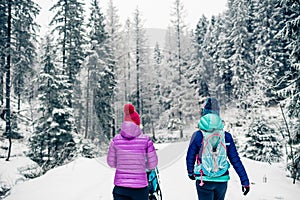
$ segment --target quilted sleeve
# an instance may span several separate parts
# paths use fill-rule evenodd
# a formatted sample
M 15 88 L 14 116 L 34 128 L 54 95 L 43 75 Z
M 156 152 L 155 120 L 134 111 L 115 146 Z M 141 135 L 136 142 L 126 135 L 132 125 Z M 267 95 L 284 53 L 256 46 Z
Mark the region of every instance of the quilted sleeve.
M 109 147 L 107 157 L 107 163 L 110 167 L 115 168 L 116 168 L 117 164 L 116 153 L 114 145 L 114 141 L 112 140 Z
M 156 152 L 156 150 L 151 139 L 149 137 L 147 144 L 147 164 L 146 168 L 150 170 L 155 169 L 158 163 L 158 158 Z

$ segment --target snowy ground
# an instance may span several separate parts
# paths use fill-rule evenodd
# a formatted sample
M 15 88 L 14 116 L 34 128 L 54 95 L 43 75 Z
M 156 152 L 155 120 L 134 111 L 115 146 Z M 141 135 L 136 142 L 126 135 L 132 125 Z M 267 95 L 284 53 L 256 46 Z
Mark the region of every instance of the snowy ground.
M 80 158 L 73 162 L 67 165 L 59 167 L 49 171 L 43 176 L 24 182 L 18 183 L 12 190 L 10 195 L 5 200 L 75 200 L 112 200 L 112 195 L 114 170 L 106 166 L 105 157 L 95 159 Z M 251 188 L 250 193 L 243 197 L 239 180 L 232 168 L 231 171 L 231 179 L 229 183 L 226 199 L 231 200 L 249 199 L 254 200 L 275 200 L 273 199 L 295 200 L 300 193 L 300 183 L 292 184 L 292 180 L 286 177 L 284 169 L 280 164 L 272 165 L 265 163 L 257 162 L 246 159 L 242 159 L 249 176 L 251 184 Z M 194 182 L 187 178 L 185 163 L 185 153 L 189 142 L 180 142 L 176 143 L 157 145 L 159 158 L 159 168 L 163 199 L 166 200 L 183 199 L 196 200 L 197 198 Z M 2 174 L 15 169 L 11 166 L 5 168 L 0 168 L 0 179 Z M 13 157 L 11 163 L 18 162 Z M 265 176 L 267 181 L 263 182 Z

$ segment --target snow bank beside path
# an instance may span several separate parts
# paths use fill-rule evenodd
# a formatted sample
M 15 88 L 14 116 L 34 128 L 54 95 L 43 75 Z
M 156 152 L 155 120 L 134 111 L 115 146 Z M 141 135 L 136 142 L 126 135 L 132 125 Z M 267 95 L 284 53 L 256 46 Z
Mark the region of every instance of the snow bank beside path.
M 97 200 L 102 199 L 109 200 L 113 186 L 113 170 L 103 165 L 103 163 L 96 159 L 79 158 L 75 161 L 67 165 L 59 167 L 49 171 L 44 175 L 21 184 L 16 185 L 12 190 L 10 195 L 4 200 L 54 200 L 52 199 L 61 200 L 83 200 L 87 199 L 92 200 Z
M 12 190 L 10 195 L 5 200 L 104 200 L 112 200 L 112 194 L 114 174 L 114 170 L 107 167 L 105 157 L 94 159 L 80 158 L 70 164 L 53 169 L 42 176 L 16 185 Z M 226 200 L 273 200 L 277 199 L 286 200 L 295 200 L 300 193 L 300 183 L 292 184 L 292 180 L 286 177 L 284 169 L 280 164 L 272 165 L 243 158 L 242 160 L 249 176 L 251 184 L 250 192 L 247 196 L 243 196 L 239 179 L 232 167 L 230 169 L 230 173 L 231 179 L 228 184 L 228 188 L 226 196 Z M 163 199 L 166 200 L 180 199 L 197 200 L 195 182 L 190 180 L 187 176 L 185 161 L 186 150 L 188 145 L 187 141 L 179 143 L 171 143 L 167 145 L 160 149 L 158 145 L 158 155 L 161 168 L 159 173 L 161 184 Z M 267 177 L 266 183 L 263 177 Z

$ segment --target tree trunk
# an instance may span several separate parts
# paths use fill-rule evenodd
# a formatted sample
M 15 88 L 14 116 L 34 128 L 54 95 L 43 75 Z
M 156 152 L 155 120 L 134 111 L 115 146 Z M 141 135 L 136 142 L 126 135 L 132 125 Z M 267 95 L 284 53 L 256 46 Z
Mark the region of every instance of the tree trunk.
M 11 45 L 11 19 L 12 17 L 11 12 L 12 0 L 8 0 L 8 17 L 7 26 L 8 24 L 7 33 L 7 52 L 8 52 L 7 56 L 6 75 L 6 136 L 7 136 L 9 141 L 8 156 L 7 155 L 6 161 L 9 161 L 11 153 L 11 148 L 12 144 L 11 137 L 11 130 L 10 111 L 10 89 L 11 91 L 10 84 L 10 74 L 11 56 L 11 49 L 10 51 Z
M 125 97 L 126 102 L 131 101 L 131 98 L 127 91 L 130 91 L 130 84 L 131 78 L 130 73 L 131 69 L 130 58 L 130 53 L 129 51 L 127 56 L 128 56 L 127 60 L 128 58 L 127 68 L 128 66 L 127 72 L 127 76 L 125 80 L 126 83 L 127 81 L 128 85 L 128 87 L 126 84 Z
M 88 68 L 87 82 L 86 97 L 86 121 L 85 130 L 85 134 L 84 138 L 87 138 L 88 136 L 89 123 L 89 119 L 90 113 L 89 112 L 90 108 L 89 110 L 90 94 L 89 95 L 90 87 L 90 71 Z
M 116 134 L 116 121 L 115 117 L 113 117 L 112 128 L 112 136 L 113 138 Z M 116 116 L 115 114 L 113 115 Z M 112 112 L 114 113 L 116 112 Z
M 0 74 L 1 72 L 0 77 L 0 100 L 2 106 L 4 102 L 4 92 L 3 94 L 4 86 L 4 81 L 5 65 L 5 56 L 1 57 L 1 69 Z
M 156 141 L 155 130 L 153 120 L 151 120 L 151 124 L 152 134 L 152 138 L 155 142 Z
M 136 107 L 137 112 L 141 115 L 140 110 L 141 112 L 140 103 L 140 79 L 139 81 L 140 77 L 140 57 L 139 53 L 140 54 L 138 39 L 137 38 L 137 42 L 136 46 L 137 44 L 136 55 L 136 70 L 137 75 L 136 80 L 137 87 L 136 96 L 137 94 L 136 99 L 136 105 L 137 109 Z
M 291 142 L 291 143 L 288 143 L 290 148 L 290 152 L 292 163 L 292 170 L 291 174 L 293 179 L 293 184 L 295 184 L 297 176 L 297 164 L 295 164 L 295 161 L 293 149 L 292 143 L 293 144 L 293 138 L 291 136 L 287 122 L 284 114 L 282 106 L 280 105 L 281 110 L 284 121 L 287 129 L 288 137 Z

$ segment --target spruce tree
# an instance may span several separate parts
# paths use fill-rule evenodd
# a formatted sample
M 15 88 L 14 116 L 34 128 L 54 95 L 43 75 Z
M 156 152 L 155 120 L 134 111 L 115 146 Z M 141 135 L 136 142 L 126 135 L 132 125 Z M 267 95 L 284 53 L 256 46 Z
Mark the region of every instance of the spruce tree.
M 278 119 L 274 120 L 274 118 L 266 115 L 266 108 L 270 108 L 269 105 L 269 100 L 265 91 L 267 90 L 268 86 L 268 80 L 264 77 L 268 77 L 268 69 L 263 65 L 257 65 L 257 69 L 253 75 L 255 79 L 253 83 L 253 89 L 248 93 L 248 97 L 245 102 L 245 103 L 251 107 L 247 110 L 247 112 L 244 129 L 246 140 L 246 144 L 244 150 L 244 156 L 249 158 L 255 160 L 272 163 L 273 162 L 278 162 L 282 161 L 282 133 L 282 129 L 278 129 Z
M 174 31 L 173 42 L 174 40 L 173 48 L 169 49 L 171 55 L 169 56 L 173 58 L 172 66 L 177 74 L 174 78 L 174 84 L 175 88 L 172 90 L 173 102 L 172 101 L 173 107 L 171 116 L 171 127 L 179 130 L 180 138 L 183 138 L 183 132 L 184 120 L 185 118 L 183 109 L 184 107 L 183 103 L 188 99 L 187 94 L 188 94 L 186 86 L 187 81 L 184 73 L 187 66 L 187 58 L 185 46 L 183 44 L 186 36 L 184 35 L 186 27 L 185 22 L 185 10 L 182 1 L 178 0 L 173 1 L 173 7 L 171 11 L 171 15 L 172 31 Z
M 134 56 L 134 52 L 132 51 L 133 47 L 134 40 L 132 24 L 133 24 L 130 19 L 127 19 L 124 26 L 124 34 L 122 34 L 122 42 L 123 40 L 122 50 L 125 52 L 121 57 L 123 68 L 121 71 L 123 72 L 123 76 L 119 79 L 121 86 L 123 82 L 124 88 L 124 103 L 125 102 L 133 102 L 132 97 L 130 91 L 134 90 L 135 86 L 135 81 L 133 84 L 132 72 L 134 67 L 134 63 L 135 61 L 133 57 Z M 122 88 L 118 90 L 121 91 L 123 87 Z M 123 106 L 124 105 L 120 106 L 123 107 Z M 121 81 L 123 80 L 124 82 Z
M 138 7 L 137 7 L 134 12 L 133 26 L 134 42 L 135 61 L 136 87 L 135 101 L 136 109 L 138 113 L 142 114 L 141 95 L 141 90 L 142 90 L 141 86 L 141 82 L 142 68 L 145 61 L 145 48 L 146 42 L 144 25 L 142 19 L 141 13 Z
M 116 123 L 119 127 L 123 121 L 123 107 L 126 102 L 133 102 L 130 94 L 134 89 L 132 75 L 132 69 L 134 65 L 134 61 L 133 56 L 134 52 L 131 51 L 133 42 L 132 25 L 130 19 L 127 19 L 124 26 L 121 31 L 120 38 L 121 41 L 118 43 L 119 47 L 120 54 L 118 54 L 116 74 L 117 85 L 116 86 L 116 97 L 115 101 L 116 119 Z
M 278 94 L 279 94 L 284 98 L 283 103 L 286 109 L 287 117 L 285 117 L 286 125 L 287 130 L 289 138 L 288 143 L 290 148 L 289 149 L 288 160 L 289 158 L 288 168 L 291 173 L 293 180 L 293 184 L 299 176 L 300 172 L 299 168 L 300 158 L 300 129 L 299 131 L 300 123 L 300 66 L 300 49 L 299 45 L 300 41 L 300 5 L 298 1 L 284 0 L 281 4 L 285 12 L 287 20 L 282 29 L 278 34 L 278 36 L 285 40 L 287 40 L 288 44 L 286 47 L 289 51 L 289 56 L 288 60 L 290 64 L 290 68 L 286 70 L 284 76 L 280 79 L 280 83 L 284 83 L 282 89 L 278 90 Z
M 89 23 L 89 34 L 88 34 L 90 42 L 96 42 L 98 45 L 103 44 L 104 41 L 108 38 L 108 34 L 106 30 L 105 19 L 104 15 L 101 10 L 99 4 L 97 0 L 92 0 L 90 7 L 91 13 L 90 12 Z
M 95 105 L 95 95 L 94 95 L 97 84 L 98 77 L 97 70 L 101 64 L 100 65 L 100 60 L 98 55 L 95 49 L 97 47 L 93 47 L 88 54 L 88 55 L 86 59 L 85 72 L 86 76 L 85 97 L 85 129 L 84 138 L 89 138 L 93 139 L 97 138 L 99 133 L 100 129 L 96 129 L 96 127 L 99 127 L 99 122 L 96 114 Z
M 114 66 L 115 66 L 109 54 L 105 54 L 105 62 L 101 64 L 98 73 L 99 74 L 97 83 L 94 95 L 95 99 L 95 105 L 96 113 L 100 123 L 99 125 L 101 130 L 101 133 L 106 136 L 107 139 L 111 139 L 112 136 L 114 131 L 114 114 L 113 107 L 114 91 L 116 83 L 115 80 Z M 105 52 L 110 52 L 110 48 L 105 48 Z
M 109 65 L 112 71 L 113 77 L 112 75 L 112 80 L 110 80 L 110 84 L 111 84 L 109 87 L 111 95 L 110 102 L 111 111 L 110 115 L 112 116 L 111 120 L 111 128 L 112 136 L 115 136 L 117 128 L 118 125 L 117 120 L 122 118 L 117 115 L 117 110 L 122 110 L 123 106 L 122 104 L 122 107 L 118 107 L 119 103 L 116 103 L 120 100 L 117 96 L 117 82 L 121 79 L 117 76 L 120 72 L 118 68 L 119 64 L 117 59 L 124 55 L 125 54 L 124 53 L 120 47 L 121 39 L 121 35 L 120 28 L 121 26 L 119 21 L 119 17 L 117 13 L 117 8 L 113 5 L 113 0 L 109 0 L 109 5 L 107 9 L 106 16 L 106 30 L 108 34 L 107 46 L 108 56 L 107 62 Z M 127 55 L 126 51 L 125 55 Z
M 90 32 L 89 36 L 93 46 L 94 50 L 97 54 L 99 59 L 91 72 L 93 81 L 95 84 L 91 88 L 93 92 L 93 104 L 98 120 L 98 124 L 102 135 L 109 139 L 115 134 L 114 109 L 113 111 L 114 106 L 115 78 L 115 61 L 113 53 L 112 46 L 110 42 L 110 37 L 106 29 L 105 19 L 103 14 L 97 2 L 98 1 L 93 1 L 91 6 L 92 10 L 91 15 L 89 20 L 91 25 Z
M 192 62 L 189 68 L 188 67 L 189 77 L 189 81 L 193 86 L 194 87 L 196 92 L 199 97 L 199 104 L 203 103 L 203 99 L 209 96 L 208 79 L 208 75 L 205 71 L 204 59 L 204 55 L 205 51 L 204 46 L 205 37 L 206 37 L 209 24 L 209 22 L 205 16 L 203 15 L 199 20 L 197 24 L 196 28 L 194 32 L 193 45 L 193 51 Z
M 253 123 L 251 123 L 247 134 L 246 135 L 247 139 L 247 143 L 245 146 L 243 155 L 251 159 L 259 161 L 272 163 L 273 162 L 280 162 L 282 159 L 282 146 L 279 141 L 278 133 L 277 133 L 275 128 L 270 125 L 270 123 L 260 116 L 261 115 L 256 114 L 253 120 Z
M 232 28 L 233 30 L 233 25 L 232 20 L 234 19 L 235 13 L 233 10 L 234 8 L 233 6 L 234 0 L 228 0 L 227 2 L 228 8 L 224 13 L 222 16 L 224 20 L 223 37 L 222 39 L 221 37 L 219 42 L 221 47 L 220 52 L 220 61 L 219 63 L 223 73 L 221 77 L 224 85 L 224 97 L 226 100 L 224 101 L 225 105 L 229 104 L 233 99 L 234 95 L 233 94 L 233 89 L 234 87 L 232 79 L 234 74 L 233 71 L 233 64 L 231 63 L 229 58 L 231 58 L 234 54 L 235 50 L 234 49 L 234 40 L 232 40 L 231 36 Z
M 162 112 L 164 111 L 162 103 L 162 92 L 164 88 L 163 71 L 163 66 L 164 60 L 163 53 L 158 43 L 156 43 L 154 50 L 153 61 L 154 73 L 155 73 L 153 77 L 152 76 L 152 81 L 154 84 L 152 90 L 154 93 L 154 102 L 152 102 L 152 109 L 151 107 L 152 115 L 151 114 L 152 119 L 151 124 L 153 124 L 153 134 L 154 132 L 154 127 L 158 125 L 159 118 Z M 154 137 L 152 138 L 155 138 L 155 134 Z
M 21 107 L 21 97 L 24 93 L 26 88 L 26 79 L 32 76 L 33 70 L 33 64 L 37 55 L 35 46 L 37 35 L 36 33 L 38 26 L 35 21 L 35 17 L 39 14 L 40 8 L 36 3 L 31 0 L 28 1 L 23 0 L 13 3 L 12 9 L 13 11 L 12 25 L 13 51 L 12 62 L 13 66 L 12 81 L 14 92 L 16 96 L 18 101 L 17 106 L 18 112 Z
M 81 86 L 80 80 L 78 80 L 78 75 L 82 67 L 82 63 L 85 57 L 84 46 L 86 43 L 85 39 L 84 18 L 84 3 L 78 0 L 58 0 L 49 10 L 55 12 L 54 16 L 50 23 L 52 27 L 52 34 L 57 36 L 56 41 L 57 53 L 57 57 L 59 58 L 61 67 L 64 71 L 63 74 L 67 76 L 70 84 L 70 90 L 67 90 L 70 92 L 67 96 L 68 105 L 72 108 L 74 113 L 76 117 L 76 125 L 79 132 L 82 126 L 81 121 L 81 115 L 83 107 L 80 98 L 82 95 Z
M 120 27 L 121 28 L 119 17 L 117 13 L 117 8 L 114 6 L 113 1 L 114 0 L 109 0 L 109 5 L 106 12 L 106 25 L 105 27 L 107 32 L 109 36 L 109 45 L 110 45 L 112 50 L 111 54 L 116 58 L 122 56 L 124 52 L 120 49 L 121 37 Z M 131 38 L 126 38 L 129 39 Z
M 108 37 L 107 33 L 105 29 L 104 16 L 97 1 L 93 0 L 91 3 L 90 8 L 91 11 L 89 19 L 88 36 L 90 50 L 87 54 L 86 63 L 85 69 L 87 74 L 86 87 L 86 98 L 83 98 L 83 102 L 84 100 L 86 105 L 85 110 L 85 138 L 96 138 L 99 133 L 101 129 L 94 129 L 99 126 L 99 120 L 96 114 L 99 111 L 95 109 L 96 103 L 97 103 L 96 98 L 96 94 L 95 92 L 98 84 L 97 83 L 100 78 L 99 76 L 101 63 L 104 63 L 104 56 L 100 49 L 103 45 L 105 41 Z
M 222 102 L 224 98 L 224 90 L 225 86 L 221 79 L 223 74 L 225 70 L 221 66 L 221 57 L 222 55 L 220 39 L 223 38 L 223 22 L 220 16 L 212 16 L 205 39 L 203 45 L 203 64 L 204 72 L 206 76 L 206 81 L 208 85 L 209 91 L 210 96 L 214 96 L 219 99 L 220 102 Z
M 151 134 L 153 139 L 155 140 L 157 139 L 155 135 L 155 129 L 158 124 L 159 119 L 161 112 L 161 103 L 160 105 L 161 98 L 160 94 L 162 89 L 162 74 L 161 76 L 162 71 L 161 66 L 162 68 L 162 52 L 157 42 L 153 51 L 152 57 L 150 57 L 149 62 L 146 66 L 142 68 L 141 83 L 142 81 L 142 103 L 143 115 L 142 120 L 145 133 Z
M 229 36 L 230 40 L 233 41 L 233 54 L 229 58 L 230 65 L 233 73 L 232 81 L 233 87 L 233 93 L 241 106 L 245 108 L 243 104 L 243 100 L 247 97 L 247 93 L 251 90 L 252 83 L 254 79 L 252 75 L 253 70 L 253 65 L 252 44 L 250 43 L 251 39 L 251 34 L 249 31 L 249 27 L 251 27 L 251 24 L 249 24 L 250 19 L 248 18 L 251 16 L 249 12 L 251 7 L 250 6 L 251 1 L 243 0 L 234 0 L 233 3 L 232 8 L 229 9 L 233 16 L 231 20 L 233 26 Z
M 273 86 L 266 89 L 266 93 L 270 104 L 276 103 L 280 99 L 275 91 L 282 88 L 282 84 L 278 84 L 278 80 L 283 76 L 285 71 L 289 69 L 290 64 L 288 61 L 288 56 L 289 54 L 286 48 L 287 42 L 286 40 L 275 36 L 284 26 L 288 17 L 286 17 L 284 10 L 280 4 L 280 0 L 273 0 L 271 1 L 256 2 L 256 9 L 254 30 L 253 32 L 256 43 L 254 53 L 256 66 L 265 68 L 265 79 L 267 84 Z
M 39 97 L 40 105 L 38 109 L 40 116 L 36 122 L 36 129 L 33 135 L 30 139 L 30 151 L 29 156 L 46 170 L 50 169 L 56 166 L 62 165 L 74 156 L 76 151 L 76 145 L 74 141 L 75 133 L 74 125 L 75 121 L 70 111 L 66 94 L 69 94 L 70 84 L 67 76 L 63 75 L 63 70 L 58 66 L 54 47 L 52 43 L 53 39 L 48 36 L 47 35 L 44 47 L 44 54 L 42 60 L 43 67 L 40 73 L 39 82 Z

